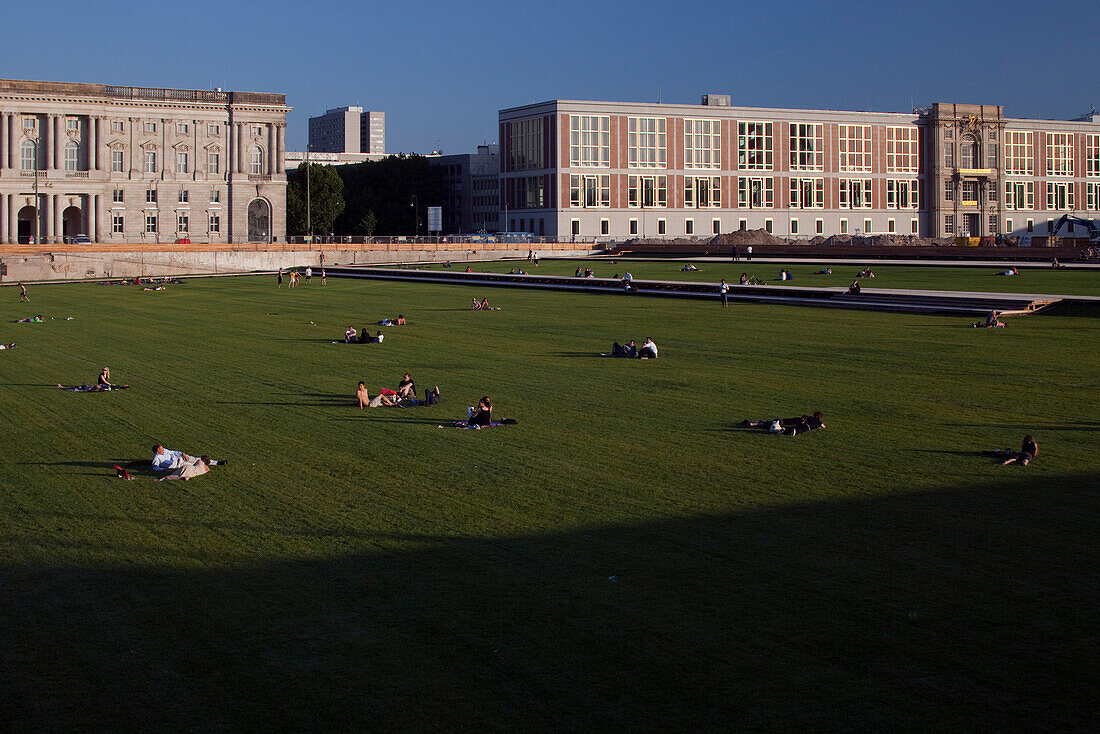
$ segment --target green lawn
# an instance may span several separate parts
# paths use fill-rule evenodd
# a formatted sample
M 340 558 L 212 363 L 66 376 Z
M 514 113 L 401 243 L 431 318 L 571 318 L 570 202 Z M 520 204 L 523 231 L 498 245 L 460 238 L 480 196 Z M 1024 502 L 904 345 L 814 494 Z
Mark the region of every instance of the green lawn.
M 840 261 L 831 263 L 833 275 L 814 275 L 825 265 L 765 263 L 759 261 L 721 262 L 694 261 L 698 272 L 682 272 L 685 263 L 656 260 L 550 260 L 543 258 L 537 269 L 525 261 L 479 262 L 469 264 L 474 271 L 507 273 L 514 268 L 520 268 L 533 274 L 567 276 L 574 275 L 576 267 L 592 267 L 597 277 L 621 276 L 626 269 L 639 279 L 717 282 L 723 278 L 732 283 L 738 283 L 742 271 L 758 277 L 771 285 L 788 285 L 822 287 L 847 287 L 864 266 Z M 1021 268 L 1019 276 L 1006 277 L 993 275 L 1005 269 L 996 267 L 926 266 L 871 266 L 876 278 L 860 280 L 863 288 L 890 288 L 1100 296 L 1100 270 Z M 790 271 L 795 280 L 783 283 L 778 279 L 780 270 L 785 268 Z M 463 270 L 467 264 L 455 262 L 451 269 Z M 442 269 L 442 265 L 423 265 L 422 269 Z
M 0 628 L 0 726 L 14 731 L 135 730 L 821 730 L 894 731 L 1087 730 L 1096 722 L 1096 604 L 1100 587 L 1097 487 L 1100 483 L 1100 319 L 1085 312 L 1018 317 L 1007 330 L 972 330 L 967 319 L 708 302 L 339 279 L 281 292 L 267 276 L 193 280 L 161 292 L 94 284 L 33 287 L 29 307 L 14 288 L 0 289 L 0 340 L 21 345 L 0 355 Z M 148 457 L 154 442 L 231 461 L 192 482 L 117 481 L 109 463 Z M 357 410 L 352 397 L 357 379 L 392 387 L 408 369 L 421 389 L 440 384 L 444 404 L 431 408 Z M 813 411 L 823 410 L 828 429 L 793 438 L 740 429 L 739 420 Z M 518 426 L 478 431 L 439 429 L 485 393 Z M 359 328 L 398 312 L 409 318 L 380 345 L 333 345 L 350 322 Z M 1042 453 L 1029 468 L 1000 467 L 982 451 L 1018 445 L 1024 433 L 1034 434 Z M 657 361 L 600 359 L 613 341 L 650 336 L 662 349 Z M 132 390 L 108 394 L 65 393 L 54 385 L 93 380 L 104 364 Z M 504 310 L 488 313 L 467 310 L 471 294 L 487 295 Z M 637 264 L 637 277 L 662 277 L 662 264 Z M 9 323 L 40 311 L 45 324 Z

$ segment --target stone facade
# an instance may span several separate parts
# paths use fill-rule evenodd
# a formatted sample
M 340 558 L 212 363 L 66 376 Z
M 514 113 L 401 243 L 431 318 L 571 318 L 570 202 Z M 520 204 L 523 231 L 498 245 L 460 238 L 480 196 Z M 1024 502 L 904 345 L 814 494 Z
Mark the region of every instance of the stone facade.
M 287 108 L 284 94 L 128 87 L 93 84 L 0 80 L 0 244 L 37 242 L 47 244 L 86 235 L 98 243 L 169 243 L 186 238 L 195 243 L 235 243 L 284 241 L 285 235 L 286 182 L 284 164 Z M 35 190 L 37 186 L 38 220 L 35 224 Z

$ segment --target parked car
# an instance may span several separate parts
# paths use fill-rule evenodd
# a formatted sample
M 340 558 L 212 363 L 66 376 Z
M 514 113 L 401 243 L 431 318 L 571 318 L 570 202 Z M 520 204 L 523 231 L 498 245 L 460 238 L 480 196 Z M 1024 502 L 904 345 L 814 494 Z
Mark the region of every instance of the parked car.
M 78 234 L 72 238 L 72 244 L 77 245 L 88 245 L 92 244 L 91 238 L 85 234 Z
M 191 244 L 191 240 L 188 238 L 177 238 L 176 243 L 177 244 Z

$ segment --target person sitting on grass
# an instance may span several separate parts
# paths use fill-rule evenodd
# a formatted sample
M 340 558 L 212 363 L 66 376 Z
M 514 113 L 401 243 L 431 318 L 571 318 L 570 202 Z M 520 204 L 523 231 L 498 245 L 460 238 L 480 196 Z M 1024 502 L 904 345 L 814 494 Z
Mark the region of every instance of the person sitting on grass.
M 987 316 L 984 322 L 974 323 L 971 327 L 980 328 L 1005 328 L 1007 325 L 999 319 L 999 312 L 995 310 L 991 310 Z
M 691 263 L 686 264 L 681 270 L 684 272 L 693 272 L 698 271 L 698 268 Z
M 859 278 L 872 278 L 876 277 L 869 266 L 859 272 L 857 276 Z
M 397 391 L 398 397 L 402 399 L 415 398 L 416 394 L 415 384 L 409 373 L 405 373 L 399 384 Z
M 744 420 L 741 425 L 750 428 L 764 429 L 772 433 L 794 436 L 813 430 L 825 427 L 822 414 L 819 410 L 811 415 L 804 415 L 797 417 L 784 419 L 780 418 L 761 421 Z
M 0 350 L 11 349 L 15 348 L 18 345 L 14 342 L 10 343 L 4 344 L 0 344 Z
M 485 396 L 480 399 L 476 408 L 467 408 L 468 414 L 466 421 L 454 421 L 451 426 L 461 428 L 476 426 L 481 427 L 488 426 L 492 421 L 492 412 L 493 408 L 489 396 Z
M 360 381 L 358 387 L 356 394 L 360 409 L 366 408 L 389 407 L 397 407 L 398 403 L 390 397 L 381 391 L 373 398 L 370 397 L 364 382 Z
M 833 274 L 832 273 L 831 267 L 827 267 L 821 270 L 817 271 L 816 270 L 813 274 L 829 275 Z
M 638 352 L 639 359 L 658 359 L 658 350 L 657 346 L 649 336 L 647 338 Z
M 478 306 L 478 310 L 500 310 L 500 307 L 494 307 L 490 306 L 487 297 L 482 300 Z
M 471 303 L 471 310 L 481 310 L 481 303 L 473 296 Z
M 355 341 L 357 336 L 357 332 L 353 326 L 349 325 L 345 333 L 345 343 L 351 343 Z
M 155 471 L 162 471 L 176 469 L 186 462 L 192 462 L 196 460 L 182 451 L 168 450 L 161 444 L 157 444 L 153 446 L 153 453 L 152 466 Z M 226 465 L 228 460 L 212 460 L 208 456 L 204 456 L 205 463 L 208 465 Z
M 859 294 L 861 291 L 861 284 L 856 279 L 847 290 L 847 294 Z
M 100 386 L 110 389 L 116 387 L 110 381 L 110 373 L 109 368 L 105 366 L 98 377 L 97 384 Z
M 793 280 L 793 278 L 788 270 L 782 269 L 779 278 L 782 281 L 788 281 Z
M 1028 466 L 1031 461 L 1037 456 L 1039 451 L 1037 444 L 1033 439 L 1031 435 L 1026 435 L 1023 440 L 1019 452 L 1002 461 L 1002 465 L 1006 465 L 1014 463 L 1018 463 L 1022 466 Z
M 425 394 L 424 399 L 412 398 L 398 398 L 398 402 L 401 407 L 410 406 L 430 406 L 438 404 L 441 398 L 439 387 L 435 386 Z

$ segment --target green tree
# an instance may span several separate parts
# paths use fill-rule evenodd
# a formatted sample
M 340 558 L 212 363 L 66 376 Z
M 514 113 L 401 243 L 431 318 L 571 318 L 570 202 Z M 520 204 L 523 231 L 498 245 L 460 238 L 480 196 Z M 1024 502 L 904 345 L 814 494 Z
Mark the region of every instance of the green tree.
M 368 210 L 367 214 L 363 216 L 359 223 L 359 232 L 368 237 L 372 237 L 377 225 L 377 218 L 373 211 L 374 210 Z
M 304 164 L 288 175 L 287 194 L 287 222 L 288 234 L 297 235 L 307 235 L 310 222 L 313 233 L 325 235 L 335 231 L 334 224 L 345 208 L 343 181 L 333 166 L 310 163 L 309 167 L 308 198 L 308 213 L 307 209 L 307 192 L 306 169 Z
M 414 229 L 414 212 L 410 205 L 413 195 L 417 197 L 419 215 L 422 223 L 420 229 L 421 234 L 425 234 L 426 207 L 443 205 L 445 192 L 443 167 L 429 165 L 428 160 L 422 156 L 395 155 L 377 161 L 337 167 L 337 171 L 343 182 L 347 207 L 336 223 L 337 231 L 342 233 L 363 232 L 364 219 L 372 212 L 376 222 L 372 234 L 387 236 L 413 235 Z

